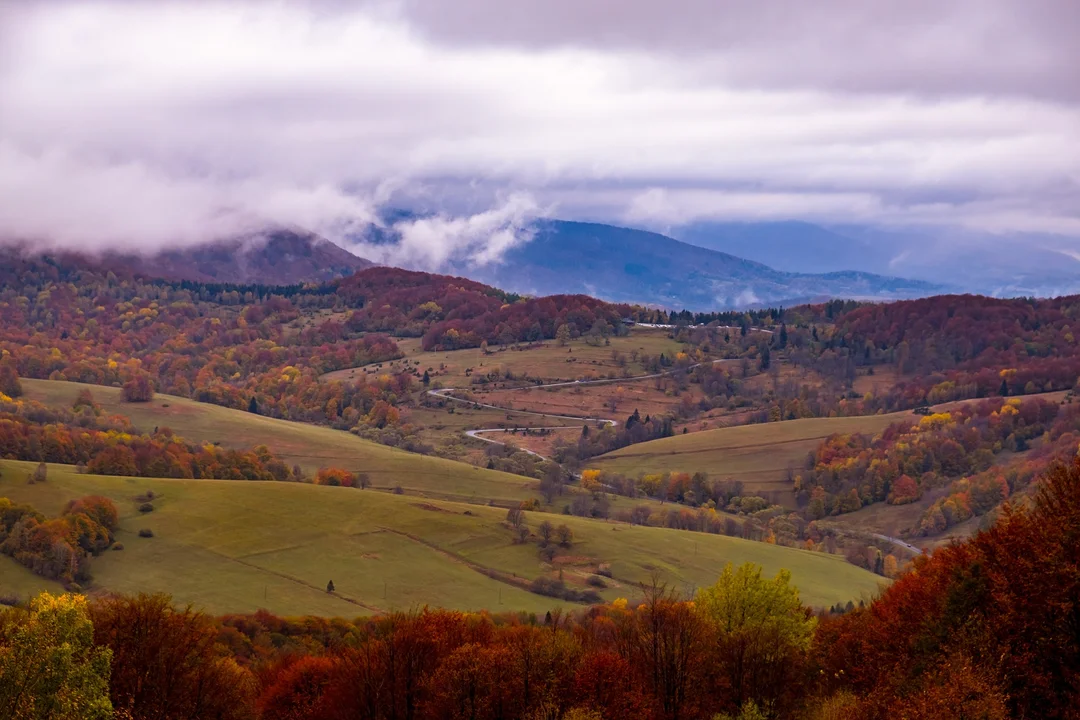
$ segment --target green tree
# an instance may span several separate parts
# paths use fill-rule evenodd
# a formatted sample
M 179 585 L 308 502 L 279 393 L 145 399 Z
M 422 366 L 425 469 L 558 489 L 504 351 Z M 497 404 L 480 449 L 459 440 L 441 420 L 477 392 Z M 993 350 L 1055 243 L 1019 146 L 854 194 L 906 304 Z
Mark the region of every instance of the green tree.
M 797 588 L 790 584 L 790 571 L 781 569 L 774 579 L 763 578 L 761 566 L 748 562 L 736 568 L 729 562 L 716 584 L 698 591 L 694 606 L 709 625 L 717 669 L 727 677 L 734 706 L 741 709 L 750 700 L 767 707 L 775 703 L 792 681 L 799 665 L 809 650 L 817 619 L 802 605 Z
M 571 334 L 569 328 L 566 324 L 562 324 L 557 328 L 555 338 L 559 346 L 565 346 L 571 338 Z
M 111 650 L 94 646 L 94 632 L 85 597 L 71 594 L 55 596 L 43 593 L 30 603 L 29 609 L 9 609 L 0 614 L 0 720 L 30 719 L 69 720 L 99 720 L 114 717 L 109 698 L 109 683 Z

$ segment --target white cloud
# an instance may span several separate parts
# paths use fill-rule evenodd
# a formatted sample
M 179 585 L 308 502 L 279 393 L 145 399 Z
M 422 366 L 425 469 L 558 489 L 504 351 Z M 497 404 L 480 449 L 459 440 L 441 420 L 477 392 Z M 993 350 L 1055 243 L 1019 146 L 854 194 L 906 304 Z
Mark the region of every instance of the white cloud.
M 442 215 L 405 220 L 395 223 L 391 231 L 401 239 L 394 243 L 352 242 L 346 246 L 356 254 L 384 264 L 413 267 L 431 270 L 442 270 L 452 263 L 463 263 L 476 267 L 497 263 L 506 250 L 532 239 L 531 222 L 543 214 L 531 196 L 521 192 L 509 197 L 496 208 L 469 216 L 453 217 Z

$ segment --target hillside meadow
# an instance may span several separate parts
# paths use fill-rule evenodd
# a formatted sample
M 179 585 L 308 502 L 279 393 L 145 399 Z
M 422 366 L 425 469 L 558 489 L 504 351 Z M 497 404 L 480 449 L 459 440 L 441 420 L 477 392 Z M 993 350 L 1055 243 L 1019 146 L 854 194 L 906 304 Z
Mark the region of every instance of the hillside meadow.
M 529 592 L 524 586 L 539 576 L 562 577 L 569 586 L 585 587 L 585 579 L 603 565 L 609 567 L 612 577 L 600 594 L 606 600 L 637 595 L 637 584 L 657 576 L 688 590 L 713 582 L 726 563 L 756 562 L 770 574 L 787 567 L 808 605 L 823 606 L 870 597 L 878 590 L 881 578 L 848 563 L 841 557 L 715 535 L 629 525 L 550 514 L 527 513 L 526 524 L 534 529 L 544 520 L 569 526 L 575 537 L 571 548 L 561 550 L 553 563 L 542 561 L 536 536 L 523 544 L 515 543 L 503 509 L 346 488 L 291 483 L 125 478 L 79 474 L 68 466 L 50 465 L 46 483 L 28 484 L 33 463 L 0 460 L 0 495 L 55 516 L 70 499 L 97 493 L 114 500 L 120 512 L 119 551 L 109 551 L 91 561 L 95 589 L 123 592 L 160 591 L 215 613 L 248 612 L 263 607 L 280 614 L 356 615 L 428 604 L 450 608 L 542 611 L 565 603 Z M 23 572 L 12 574 L 13 561 L 3 557 L 0 593 L 32 591 L 33 585 Z M 134 498 L 152 490 L 154 511 L 140 514 Z M 143 528 L 153 530 L 154 538 L 138 537 Z M 331 579 L 337 588 L 333 595 L 324 590 Z
M 367 374 L 376 375 L 412 366 L 421 374 L 426 370 L 433 382 L 445 387 L 466 387 L 474 378 L 496 372 L 555 380 L 592 379 L 611 376 L 646 374 L 647 370 L 637 358 L 665 354 L 671 358 L 686 346 L 668 337 L 667 329 L 631 328 L 630 335 L 608 338 L 609 344 L 590 344 L 583 338 L 569 340 L 564 347 L 553 340 L 532 344 L 492 345 L 486 355 L 478 348 L 455 350 L 423 351 L 419 339 L 399 339 L 396 343 L 404 355 L 402 359 L 331 372 L 322 377 L 328 380 L 352 380 Z
M 788 467 L 797 470 L 805 466 L 807 456 L 827 437 L 835 433 L 877 433 L 894 423 L 919 417 L 909 412 L 852 417 L 804 419 L 720 428 L 669 437 L 629 446 L 590 460 L 589 466 L 607 471 L 629 475 L 669 472 L 705 472 L 710 478 L 740 480 L 748 491 L 775 494 L 781 503 L 790 504 L 794 501 L 791 487 L 786 478 Z
M 398 487 L 412 493 L 464 501 L 494 501 L 507 504 L 535 496 L 536 481 L 520 476 L 486 469 L 447 459 L 416 454 L 363 439 L 348 432 L 325 427 L 271 418 L 178 397 L 159 394 L 149 403 L 122 402 L 120 388 L 80 384 L 70 382 L 23 379 L 26 398 L 51 406 L 70 405 L 82 389 L 90 389 L 105 412 L 126 415 L 138 429 L 148 432 L 157 427 L 168 427 L 186 439 L 201 443 L 217 443 L 228 448 L 247 449 L 264 444 L 289 463 L 296 463 L 311 476 L 321 467 L 340 467 L 349 471 L 367 473 L 375 487 L 390 489 Z

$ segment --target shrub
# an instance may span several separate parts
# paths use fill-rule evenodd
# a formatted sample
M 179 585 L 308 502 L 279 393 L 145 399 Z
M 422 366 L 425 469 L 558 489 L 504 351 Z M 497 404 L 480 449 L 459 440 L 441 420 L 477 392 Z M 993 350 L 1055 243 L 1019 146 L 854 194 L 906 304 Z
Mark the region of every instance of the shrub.
M 607 584 L 604 579 L 597 575 L 591 575 L 586 579 L 586 583 L 591 586 L 595 588 L 606 588 Z
M 152 400 L 154 396 L 154 388 L 151 380 L 148 374 L 144 373 L 138 373 L 122 385 L 122 396 L 124 401 L 133 403 L 138 402 L 148 402 Z
M 601 596 L 594 590 L 587 590 L 581 591 L 568 587 L 563 580 L 544 577 L 538 577 L 530 585 L 530 591 L 542 595 L 574 602 L 582 602 L 592 604 L 603 602 Z
M 357 480 L 356 476 L 349 472 L 339 468 L 320 468 L 316 475 L 315 484 L 331 486 L 352 487 L 356 484 Z
M 146 528 L 138 530 L 138 536 L 142 538 L 150 538 L 154 537 L 153 530 Z
M 154 506 L 149 502 L 145 502 L 138 505 L 138 511 L 141 513 L 148 513 L 154 511 Z
M 17 398 L 23 394 L 23 389 L 18 375 L 13 363 L 10 360 L 0 364 L 0 393 L 11 398 Z
M 110 547 L 114 551 L 121 551 L 124 549 L 124 545 L 121 543 L 115 543 Z

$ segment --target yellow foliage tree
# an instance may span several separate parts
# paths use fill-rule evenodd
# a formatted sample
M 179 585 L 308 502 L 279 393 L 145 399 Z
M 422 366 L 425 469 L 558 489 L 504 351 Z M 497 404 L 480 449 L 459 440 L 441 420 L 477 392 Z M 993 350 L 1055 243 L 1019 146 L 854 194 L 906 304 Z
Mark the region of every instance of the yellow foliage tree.
M 601 475 L 602 477 L 602 471 L 595 469 L 587 469 L 582 472 L 580 484 L 582 488 L 591 492 L 602 489 Z
M 114 717 L 109 695 L 111 650 L 94 646 L 93 629 L 85 597 L 71 594 L 54 596 L 44 592 L 32 602 L 27 610 L 15 608 L 0 613 L 0 719 L 47 718 L 54 720 L 103 720 Z

